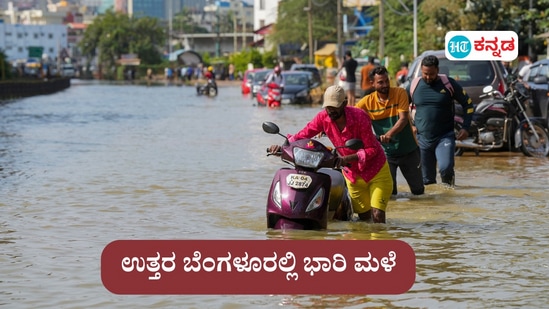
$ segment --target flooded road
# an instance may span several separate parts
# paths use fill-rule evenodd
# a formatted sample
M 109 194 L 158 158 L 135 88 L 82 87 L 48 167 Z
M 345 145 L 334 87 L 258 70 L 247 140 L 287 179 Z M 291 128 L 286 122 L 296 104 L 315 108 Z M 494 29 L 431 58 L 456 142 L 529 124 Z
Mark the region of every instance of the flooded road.
M 265 229 L 265 202 L 272 176 L 283 165 L 277 158 L 265 156 L 265 147 L 282 141 L 280 137 L 266 134 L 260 129 L 263 121 L 277 122 L 283 133 L 294 133 L 313 117 L 320 107 L 286 106 L 278 110 L 257 107 L 235 87 L 222 87 L 218 98 L 197 97 L 193 87 L 154 87 L 74 82 L 70 89 L 53 95 L 28 98 L 0 105 L 0 305 L 10 308 L 401 308 L 543 308 L 549 304 L 549 235 L 547 231 L 549 216 L 549 158 L 526 158 L 520 153 L 498 152 L 482 153 L 477 157 L 471 151 L 456 159 L 456 190 L 448 190 L 436 185 L 428 186 L 423 197 L 410 197 L 403 178 L 399 178 L 399 197 L 389 203 L 386 225 L 340 222 L 332 222 L 326 231 L 288 232 L 284 235 Z M 409 292 L 399 295 L 162 295 L 149 296 L 115 295 L 104 288 L 100 276 L 100 255 L 107 244 L 118 239 L 274 239 L 283 237 L 297 239 L 399 239 L 408 243 L 416 253 L 416 281 Z

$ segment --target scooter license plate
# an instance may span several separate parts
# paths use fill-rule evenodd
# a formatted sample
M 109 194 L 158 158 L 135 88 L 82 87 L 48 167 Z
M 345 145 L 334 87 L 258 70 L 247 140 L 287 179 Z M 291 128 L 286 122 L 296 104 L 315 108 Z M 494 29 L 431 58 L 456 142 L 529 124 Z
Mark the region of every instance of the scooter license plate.
M 284 104 L 290 104 L 290 99 L 282 99 L 281 103 Z
M 312 182 L 312 178 L 311 177 L 307 175 L 295 174 L 289 174 L 286 179 L 287 183 L 288 186 L 297 189 L 305 189 L 309 187 Z

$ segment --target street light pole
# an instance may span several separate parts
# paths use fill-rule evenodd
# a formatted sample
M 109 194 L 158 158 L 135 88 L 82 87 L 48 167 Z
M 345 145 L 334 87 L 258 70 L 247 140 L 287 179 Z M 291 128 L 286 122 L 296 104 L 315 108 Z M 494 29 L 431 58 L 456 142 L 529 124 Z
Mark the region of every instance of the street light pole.
M 342 30 L 342 14 L 341 1 L 343 0 L 337 0 L 337 44 L 336 57 L 339 61 L 343 54 Z
M 312 0 L 308 0 L 308 29 L 309 49 L 309 63 L 314 63 L 313 54 L 313 37 L 312 18 Z
M 417 29 L 417 0 L 414 0 L 413 3 L 413 33 L 414 55 L 414 59 L 417 57 L 418 51 Z
M 215 51 L 216 57 L 219 57 L 220 55 L 220 25 L 219 6 L 219 1 L 217 1 L 215 2 L 216 8 L 216 33 L 217 35 L 215 47 Z

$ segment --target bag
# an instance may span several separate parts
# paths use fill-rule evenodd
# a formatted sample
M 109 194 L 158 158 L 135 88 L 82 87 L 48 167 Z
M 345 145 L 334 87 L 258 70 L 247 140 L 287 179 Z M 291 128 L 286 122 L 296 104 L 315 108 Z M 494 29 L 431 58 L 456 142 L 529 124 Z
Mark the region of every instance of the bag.
M 339 76 L 340 80 L 342 81 L 346 81 L 346 76 L 347 74 L 345 69 L 343 68 L 341 71 L 341 72 Z
M 449 92 L 452 98 L 454 95 L 454 90 L 452 85 L 448 78 L 448 76 L 444 74 L 438 74 L 445 87 Z M 418 76 L 412 80 L 410 87 L 410 98 L 413 98 L 413 94 L 422 76 Z M 415 118 L 415 104 L 411 101 L 410 108 L 410 117 L 412 121 L 412 125 Z
M 346 78 L 346 72 L 345 68 L 341 68 L 343 69 L 340 71 L 338 84 L 340 87 L 344 87 L 345 86 Z
M 452 85 L 448 78 L 448 76 L 444 74 L 438 74 L 441 79 L 443 83 L 445 88 L 449 91 L 452 98 L 454 94 L 454 90 Z M 412 82 L 410 88 L 410 97 L 413 98 L 413 94 L 421 78 L 422 77 L 417 77 L 412 80 Z

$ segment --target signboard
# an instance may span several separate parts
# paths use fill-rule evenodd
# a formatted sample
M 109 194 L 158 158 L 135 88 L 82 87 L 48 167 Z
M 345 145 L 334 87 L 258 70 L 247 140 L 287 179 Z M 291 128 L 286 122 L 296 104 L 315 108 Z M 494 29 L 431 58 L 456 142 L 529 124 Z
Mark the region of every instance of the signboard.
M 343 0 L 343 6 L 346 7 L 355 7 L 372 6 L 379 5 L 379 0 Z
M 29 47 L 28 48 L 28 57 L 31 58 L 41 58 L 43 53 L 43 47 L 31 46 Z

